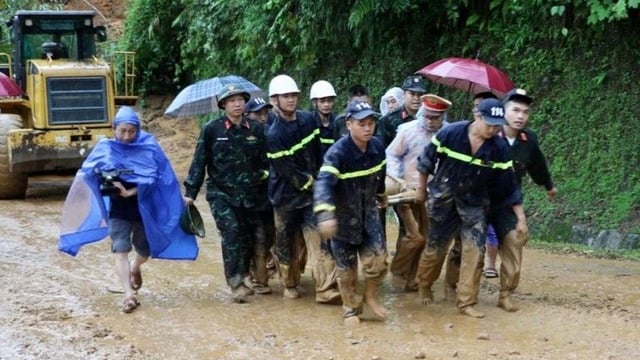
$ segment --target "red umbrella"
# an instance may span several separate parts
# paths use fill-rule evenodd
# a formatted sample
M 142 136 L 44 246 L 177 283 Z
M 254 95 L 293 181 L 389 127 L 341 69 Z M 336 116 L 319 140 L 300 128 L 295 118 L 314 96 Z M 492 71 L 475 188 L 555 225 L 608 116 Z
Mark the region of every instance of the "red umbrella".
M 10 96 L 14 97 L 21 96 L 23 92 L 15 82 L 8 76 L 0 71 L 0 97 L 5 96 Z
M 482 92 L 489 91 L 501 97 L 514 88 L 515 86 L 508 77 L 508 76 L 498 69 L 490 65 L 474 59 L 462 58 L 446 58 L 435 62 L 417 71 L 420 74 L 437 83 L 456 88 L 475 94 Z

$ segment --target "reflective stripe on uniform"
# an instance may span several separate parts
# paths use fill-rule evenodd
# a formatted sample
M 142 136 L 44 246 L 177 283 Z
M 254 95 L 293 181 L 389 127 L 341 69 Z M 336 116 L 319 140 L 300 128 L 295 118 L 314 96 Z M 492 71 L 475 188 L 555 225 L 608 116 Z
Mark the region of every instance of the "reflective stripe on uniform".
M 316 129 L 310 134 L 304 138 L 298 143 L 294 145 L 289 149 L 284 150 L 273 153 L 267 153 L 267 157 L 270 159 L 275 159 L 286 156 L 292 156 L 296 152 L 301 149 L 307 144 L 312 141 L 314 137 L 320 134 L 320 129 Z
M 313 210 L 315 214 L 316 213 L 324 211 L 330 212 L 334 212 L 336 208 L 334 205 L 326 204 L 320 204 L 316 206 L 315 206 Z
M 330 173 L 334 175 L 339 179 L 343 180 L 353 178 L 367 176 L 382 170 L 382 168 L 386 163 L 386 159 L 379 164 L 371 168 L 342 174 L 337 168 L 328 165 L 324 165 L 320 168 L 319 172 L 326 172 Z
M 334 144 L 335 142 L 335 140 L 330 138 L 320 138 L 321 143 L 324 144 Z
M 451 149 L 441 145 L 441 142 L 434 136 L 431 141 L 437 148 L 437 153 L 443 153 L 449 157 L 453 159 L 461 161 L 465 163 L 482 167 L 486 167 L 494 169 L 500 169 L 504 170 L 512 168 L 513 164 L 513 161 L 503 162 L 486 162 L 481 159 L 475 158 L 469 155 L 463 153 L 457 152 Z

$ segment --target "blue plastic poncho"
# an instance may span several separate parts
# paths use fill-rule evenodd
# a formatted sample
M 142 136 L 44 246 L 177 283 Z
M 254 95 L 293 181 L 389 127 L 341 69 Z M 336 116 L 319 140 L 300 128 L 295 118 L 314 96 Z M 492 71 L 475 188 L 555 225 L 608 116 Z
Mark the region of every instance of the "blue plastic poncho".
M 116 116 L 114 126 L 124 122 L 138 126 L 138 135 L 132 144 L 123 143 L 113 139 L 104 139 L 98 142 L 77 173 L 64 203 L 58 249 L 75 257 L 83 245 L 101 240 L 108 236 L 108 197 L 103 197 L 99 188 L 100 171 L 119 169 L 132 169 L 135 173 L 119 176 L 125 181 L 137 184 L 139 208 L 151 252 L 151 258 L 193 260 L 198 256 L 198 246 L 194 235 L 185 233 L 179 223 L 180 216 L 185 208 L 180 190 L 180 186 L 168 159 L 153 136 L 140 129 L 139 119 L 131 108 L 122 107 Z

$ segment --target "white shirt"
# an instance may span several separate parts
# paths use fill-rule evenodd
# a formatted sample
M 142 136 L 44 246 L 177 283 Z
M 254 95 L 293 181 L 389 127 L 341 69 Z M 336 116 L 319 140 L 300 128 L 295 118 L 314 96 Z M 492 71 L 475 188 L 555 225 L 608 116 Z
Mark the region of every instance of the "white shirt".
M 437 132 L 427 131 L 424 125 L 424 120 L 420 118 L 398 126 L 398 131 L 394 139 L 389 145 L 386 150 L 387 164 L 387 174 L 404 179 L 408 185 L 418 185 L 420 175 L 417 169 L 418 157 L 424 152 L 424 148 L 430 143 L 433 136 Z M 447 126 L 448 122 L 443 122 L 443 127 Z

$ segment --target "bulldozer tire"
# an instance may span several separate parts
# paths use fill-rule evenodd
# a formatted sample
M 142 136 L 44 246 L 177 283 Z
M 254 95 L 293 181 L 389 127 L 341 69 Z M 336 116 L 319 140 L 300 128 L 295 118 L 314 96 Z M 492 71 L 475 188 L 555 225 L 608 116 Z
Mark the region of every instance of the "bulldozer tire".
M 13 173 L 10 171 L 8 139 L 8 135 L 10 130 L 22 128 L 22 120 L 19 115 L 11 114 L 0 114 L 0 199 L 11 199 L 24 198 L 26 194 L 28 179 L 27 175 L 22 173 Z

